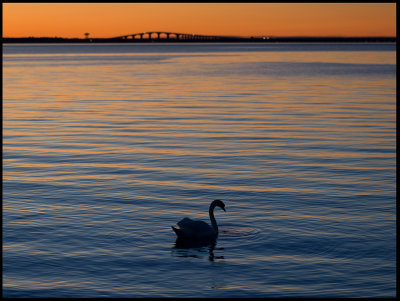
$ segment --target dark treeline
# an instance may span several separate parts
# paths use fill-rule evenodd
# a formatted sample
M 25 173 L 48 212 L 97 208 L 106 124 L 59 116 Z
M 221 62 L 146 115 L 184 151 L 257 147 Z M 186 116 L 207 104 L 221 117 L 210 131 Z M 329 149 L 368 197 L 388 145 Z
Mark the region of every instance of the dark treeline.
M 197 43 L 244 42 L 275 43 L 289 43 L 293 42 L 298 43 L 323 43 L 327 42 L 336 43 L 396 43 L 396 37 L 258 37 L 242 38 L 222 37 L 214 40 L 182 39 L 181 40 L 160 38 L 161 39 L 133 39 L 111 38 L 94 38 L 86 39 L 53 37 L 27 37 L 23 38 L 3 38 L 2 43 L 147 43 L 151 42 L 158 43 L 186 43 L 190 42 Z

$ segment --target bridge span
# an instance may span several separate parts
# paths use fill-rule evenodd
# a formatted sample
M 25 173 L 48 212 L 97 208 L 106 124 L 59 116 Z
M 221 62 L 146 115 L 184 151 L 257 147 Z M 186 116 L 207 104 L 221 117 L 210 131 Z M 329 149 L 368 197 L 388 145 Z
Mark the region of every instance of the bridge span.
M 134 40 L 163 40 L 178 41 L 176 40 L 183 41 L 208 41 L 206 40 L 213 41 L 224 40 L 241 39 L 240 37 L 230 36 L 223 36 L 203 35 L 183 33 L 168 32 L 160 31 L 149 31 L 147 32 L 143 32 L 114 37 L 111 39 Z

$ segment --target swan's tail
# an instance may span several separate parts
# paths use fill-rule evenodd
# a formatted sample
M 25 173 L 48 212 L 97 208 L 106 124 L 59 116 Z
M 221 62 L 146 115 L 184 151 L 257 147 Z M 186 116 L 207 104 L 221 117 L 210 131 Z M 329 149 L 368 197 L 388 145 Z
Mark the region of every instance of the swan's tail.
M 181 236 L 181 230 L 176 228 L 173 226 L 171 226 L 174 231 L 178 237 Z
M 180 228 L 176 228 L 173 226 L 171 226 L 174 231 L 176 234 L 178 238 L 186 238 L 187 236 L 185 232 L 181 229 Z

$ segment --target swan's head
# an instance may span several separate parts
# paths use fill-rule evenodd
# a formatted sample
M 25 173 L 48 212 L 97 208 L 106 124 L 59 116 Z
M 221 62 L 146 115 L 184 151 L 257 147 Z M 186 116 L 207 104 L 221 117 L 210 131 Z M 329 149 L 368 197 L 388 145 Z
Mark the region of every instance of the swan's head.
M 225 208 L 225 204 L 220 200 L 214 200 L 213 202 L 214 206 L 218 206 L 219 207 L 224 211 L 226 212 Z

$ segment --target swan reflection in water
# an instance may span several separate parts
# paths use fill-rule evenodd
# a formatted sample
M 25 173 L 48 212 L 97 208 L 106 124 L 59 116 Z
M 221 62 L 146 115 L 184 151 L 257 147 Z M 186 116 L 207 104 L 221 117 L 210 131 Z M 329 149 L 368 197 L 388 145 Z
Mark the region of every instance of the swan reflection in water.
M 214 259 L 224 259 L 224 256 L 214 256 L 214 250 L 224 250 L 224 248 L 216 248 L 216 239 L 209 240 L 193 241 L 194 240 L 183 239 L 177 238 L 174 246 L 175 252 L 174 252 L 177 257 L 185 257 L 202 258 L 201 253 L 208 252 L 208 261 L 214 261 Z
M 212 261 L 216 258 L 223 258 L 223 256 L 217 257 L 214 256 L 214 251 L 218 234 L 218 226 L 215 219 L 214 215 L 214 211 L 215 207 L 219 207 L 225 211 L 225 204 L 220 200 L 215 200 L 210 204 L 209 211 L 209 215 L 212 227 L 203 221 L 194 220 L 187 218 L 183 219 L 177 223 L 179 228 L 172 227 L 177 236 L 177 239 L 175 243 L 175 249 L 185 249 L 200 248 L 199 251 L 201 251 L 201 248 L 208 246 L 209 248 L 209 260 Z M 197 256 L 188 254 L 188 252 L 181 252 L 183 257 L 199 257 Z

